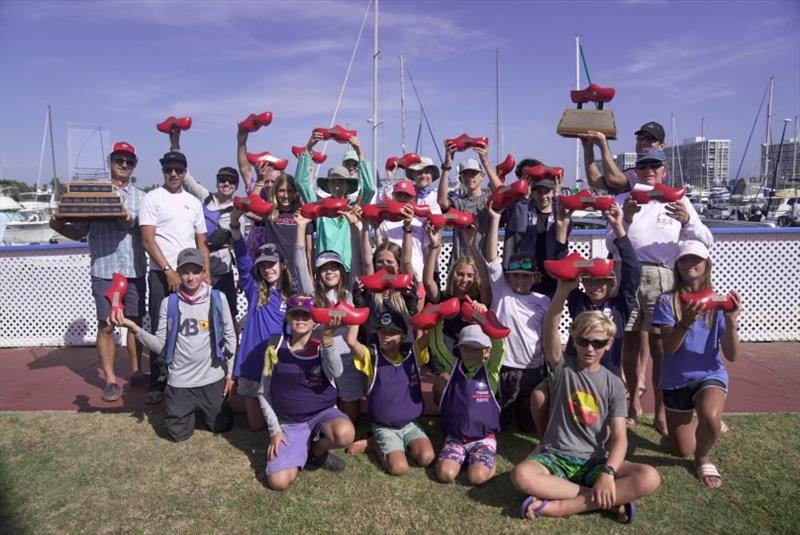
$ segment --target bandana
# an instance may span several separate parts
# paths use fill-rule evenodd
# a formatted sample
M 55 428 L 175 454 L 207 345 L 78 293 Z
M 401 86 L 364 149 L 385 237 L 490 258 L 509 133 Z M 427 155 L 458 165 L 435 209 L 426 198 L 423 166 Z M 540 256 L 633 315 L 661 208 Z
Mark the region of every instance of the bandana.
M 422 188 L 416 186 L 417 192 L 417 199 L 423 199 L 429 194 L 433 191 L 433 187 L 434 186 L 430 185 Z
M 207 283 L 203 282 L 201 286 L 195 294 L 191 295 L 187 293 L 183 290 L 183 286 L 180 286 L 178 292 L 181 299 L 186 302 L 190 304 L 195 304 L 201 301 L 208 295 L 210 287 Z

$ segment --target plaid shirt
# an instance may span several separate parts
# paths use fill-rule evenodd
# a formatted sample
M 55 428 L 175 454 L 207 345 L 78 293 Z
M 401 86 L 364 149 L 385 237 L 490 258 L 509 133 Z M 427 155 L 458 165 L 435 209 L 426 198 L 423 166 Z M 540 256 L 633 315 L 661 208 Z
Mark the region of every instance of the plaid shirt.
M 138 225 L 138 213 L 140 205 L 145 193 L 129 183 L 126 187 L 115 189 L 121 196 L 129 217 L 137 222 L 132 228 L 126 228 L 117 221 L 97 221 L 75 224 L 87 237 L 90 252 L 91 264 L 91 275 L 103 279 L 111 279 L 114 272 L 119 272 L 129 278 L 137 278 L 145 276 L 147 263 Z

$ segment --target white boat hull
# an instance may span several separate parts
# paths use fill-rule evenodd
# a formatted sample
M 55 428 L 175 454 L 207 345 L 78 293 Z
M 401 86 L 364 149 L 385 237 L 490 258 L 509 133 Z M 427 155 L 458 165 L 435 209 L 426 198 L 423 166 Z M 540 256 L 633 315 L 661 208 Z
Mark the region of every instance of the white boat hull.
M 50 243 L 52 239 L 59 242 L 69 242 L 73 241 L 59 234 L 50 228 L 48 221 L 9 221 L 6 225 L 5 231 L 3 235 L 3 241 L 8 244 Z

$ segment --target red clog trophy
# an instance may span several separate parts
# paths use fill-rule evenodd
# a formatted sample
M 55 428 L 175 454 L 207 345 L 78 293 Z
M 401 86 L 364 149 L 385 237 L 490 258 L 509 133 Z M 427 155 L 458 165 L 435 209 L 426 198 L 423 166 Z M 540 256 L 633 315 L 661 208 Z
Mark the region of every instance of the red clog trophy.
M 393 275 L 382 269 L 370 275 L 362 276 L 358 277 L 366 290 L 373 292 L 382 292 L 390 289 L 399 290 L 406 290 L 413 284 L 413 276 L 410 274 L 402 273 Z
M 488 201 L 496 211 L 502 210 L 521 199 L 528 197 L 530 194 L 530 187 L 527 181 L 521 180 L 517 180 L 508 186 L 504 186 L 498 189 L 490 195 Z
M 397 222 L 402 221 L 404 217 L 401 210 L 409 203 L 404 203 L 388 199 L 384 199 L 377 203 L 362 206 L 362 217 L 373 224 L 379 224 L 384 221 Z M 429 206 L 424 204 L 414 204 L 410 204 L 416 217 L 427 217 L 431 214 Z
M 703 311 L 719 310 L 728 311 L 733 310 L 735 305 L 733 300 L 730 294 L 717 294 L 711 288 L 692 293 L 680 293 L 680 298 L 683 303 L 687 305 L 698 303 L 702 306 Z
M 504 181 L 507 174 L 513 171 L 516 165 L 516 162 L 512 154 L 508 154 L 504 160 L 500 163 L 496 165 L 495 170 L 498 177 L 501 181 Z
M 326 128 L 322 127 L 314 129 L 314 132 L 321 134 L 323 140 L 333 140 L 340 143 L 349 143 L 353 137 L 357 137 L 357 131 L 346 129 L 338 124 L 331 128 Z
M 550 167 L 543 164 L 539 164 L 532 166 L 527 166 L 522 169 L 523 174 L 528 176 L 532 180 L 534 187 L 537 182 L 543 180 L 550 180 L 555 181 L 564 176 L 564 168 L 556 166 Z
M 157 130 L 163 133 L 170 134 L 175 131 L 181 131 L 191 129 L 192 121 L 191 117 L 185 117 L 177 118 L 173 116 L 169 116 L 163 121 L 156 125 Z
M 336 305 L 326 308 L 313 307 L 311 310 L 312 319 L 317 323 L 324 324 L 328 324 L 335 318 L 341 318 L 341 325 L 362 325 L 368 320 L 370 311 L 368 307 L 355 307 L 344 301 L 339 301 Z
M 327 155 L 321 152 L 313 151 L 311 153 L 311 160 L 315 163 L 321 164 L 325 162 L 327 158 Z M 291 151 L 294 156 L 299 159 L 302 154 L 306 151 L 306 147 L 302 146 L 292 146 Z
M 614 261 L 609 259 L 587 259 L 578 253 L 574 252 L 562 259 L 558 260 L 545 260 L 544 265 L 545 270 L 555 279 L 573 280 L 582 275 L 593 277 L 608 277 L 612 275 L 614 267 Z
M 584 189 L 573 195 L 558 195 L 558 205 L 571 210 L 581 210 L 594 209 L 602 211 L 608 210 L 614 203 L 614 196 L 596 196 L 588 189 Z
M 481 145 L 485 146 L 488 145 L 489 138 L 485 136 L 479 137 L 472 137 L 465 133 L 455 138 L 449 138 L 445 140 L 447 146 L 452 144 L 455 151 L 460 152 L 464 151 L 476 145 Z
M 470 323 L 476 323 L 480 325 L 484 333 L 491 338 L 498 339 L 507 337 L 511 332 L 509 328 L 501 324 L 494 311 L 489 309 L 483 312 L 476 311 L 471 298 L 467 297 L 467 299 L 461 303 L 461 307 L 460 316 L 463 321 Z
M 124 314 L 124 298 L 127 292 L 128 286 L 127 278 L 123 275 L 115 272 L 113 274 L 111 283 L 104 296 L 109 300 L 111 307 L 111 313 L 112 317 L 118 311 Z
M 646 204 L 652 201 L 666 203 L 679 201 L 683 198 L 686 188 L 682 187 L 674 188 L 660 183 L 655 185 L 652 189 L 638 189 L 644 185 L 637 184 L 631 192 L 629 196 L 639 204 Z
M 273 117 L 272 112 L 268 111 L 258 114 L 251 114 L 244 120 L 238 123 L 238 128 L 240 132 L 247 132 L 251 133 L 256 131 L 263 126 L 268 126 L 271 122 Z
M 257 166 L 262 164 L 269 163 L 275 169 L 279 171 L 285 170 L 288 164 L 288 160 L 279 158 L 271 154 L 267 151 L 260 153 L 253 153 L 247 152 L 246 154 L 248 162 L 252 165 Z
M 457 229 L 464 230 L 474 223 L 474 216 L 472 213 L 459 211 L 452 208 L 443 214 L 431 214 L 427 216 L 427 219 L 433 227 L 440 229 L 446 227 L 451 227 Z
M 603 105 L 611 101 L 615 94 L 615 89 L 602 87 L 596 84 L 592 84 L 583 90 L 574 90 L 569 93 L 573 103 L 577 104 L 577 109 L 565 109 L 557 127 L 557 133 L 564 137 L 576 137 L 580 134 L 585 134 L 590 131 L 602 132 L 609 139 L 616 139 L 617 131 L 613 111 L 603 109 Z M 597 104 L 597 109 L 583 109 L 583 104 L 593 102 Z
M 415 153 L 407 153 L 400 157 L 394 156 L 388 158 L 385 165 L 385 169 L 388 171 L 392 171 L 395 167 L 405 169 L 407 169 L 411 166 L 421 162 L 421 157 Z
M 258 216 L 264 218 L 270 215 L 274 208 L 274 204 L 266 201 L 261 198 L 259 194 L 253 193 L 246 197 L 234 196 L 233 199 L 233 204 L 235 208 L 244 212 L 249 212 Z
M 442 320 L 452 318 L 458 315 L 461 309 L 461 303 L 458 297 L 454 297 L 436 304 L 427 303 L 422 311 L 410 318 L 409 322 L 415 329 L 422 330 L 428 330 L 434 327 Z
M 322 217 L 334 218 L 339 217 L 340 212 L 348 210 L 348 201 L 344 198 L 339 199 L 331 197 L 328 197 L 313 203 L 307 203 L 301 206 L 300 210 L 303 217 L 313 220 Z

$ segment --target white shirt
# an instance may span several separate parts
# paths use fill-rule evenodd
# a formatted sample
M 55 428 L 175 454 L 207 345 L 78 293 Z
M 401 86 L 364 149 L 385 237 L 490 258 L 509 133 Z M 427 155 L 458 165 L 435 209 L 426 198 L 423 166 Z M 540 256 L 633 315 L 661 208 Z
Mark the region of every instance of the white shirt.
M 511 329 L 511 333 L 504 339 L 505 351 L 502 365 L 514 368 L 538 368 L 544 363 L 541 340 L 544 316 L 550 304 L 550 300 L 547 296 L 534 292 L 527 294 L 518 294 L 514 292 L 505 277 L 501 261 L 498 257 L 487 265 L 489 271 L 491 287 L 493 295 L 492 307 L 501 323 Z
M 148 225 L 155 226 L 155 240 L 168 263 L 174 269 L 177 263 L 177 257 L 181 250 L 196 247 L 196 234 L 205 234 L 206 228 L 202 207 L 200 201 L 189 193 L 183 190 L 177 193 L 171 193 L 163 187 L 159 187 L 145 194 L 139 212 L 139 222 L 140 226 Z M 150 262 L 150 270 L 162 270 L 151 257 Z
M 415 217 L 412 221 L 411 237 L 412 245 L 412 264 L 415 277 L 417 281 L 421 281 L 424 264 L 424 258 L 425 251 L 430 243 L 430 238 L 424 229 L 421 220 Z M 401 247 L 404 233 L 402 221 L 398 222 L 384 221 L 379 225 L 379 232 L 382 238 L 396 244 Z

